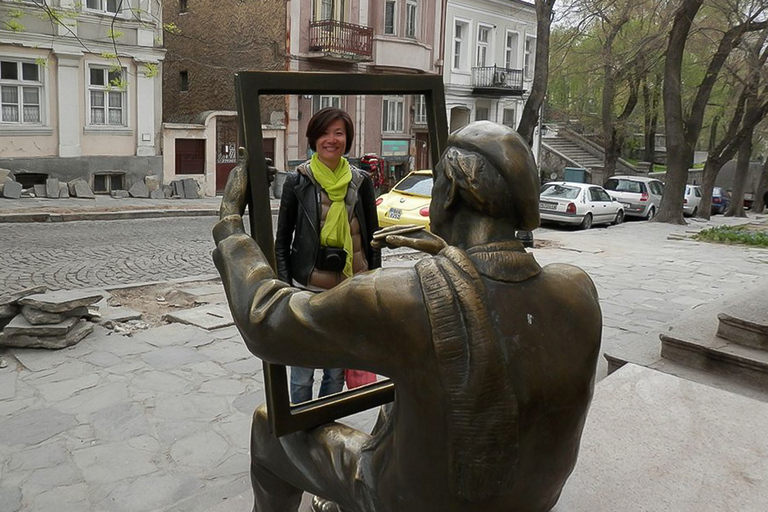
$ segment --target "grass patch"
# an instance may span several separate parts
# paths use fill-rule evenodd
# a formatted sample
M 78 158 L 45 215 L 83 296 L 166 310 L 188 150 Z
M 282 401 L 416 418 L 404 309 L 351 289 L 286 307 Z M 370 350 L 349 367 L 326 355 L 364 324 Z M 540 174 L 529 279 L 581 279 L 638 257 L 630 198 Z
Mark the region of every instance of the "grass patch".
M 710 242 L 732 244 L 739 244 L 763 247 L 768 247 L 768 234 L 763 230 L 755 229 L 751 229 L 747 226 L 720 226 L 706 229 L 704 229 L 694 236 L 695 239 Z

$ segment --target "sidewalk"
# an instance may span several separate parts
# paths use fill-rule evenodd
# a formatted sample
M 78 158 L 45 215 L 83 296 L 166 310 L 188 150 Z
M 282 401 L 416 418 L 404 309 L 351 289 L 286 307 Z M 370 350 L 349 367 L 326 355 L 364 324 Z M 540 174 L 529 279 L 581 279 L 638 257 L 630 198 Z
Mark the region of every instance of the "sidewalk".
M 44 198 L 0 199 L 0 223 L 37 222 L 62 222 L 84 220 L 117 220 L 193 216 L 216 216 L 219 212 L 221 197 L 208 197 L 197 199 L 163 199 L 113 198 L 109 196 L 98 195 L 93 199 L 71 198 L 52 199 Z M 272 199 L 271 204 L 272 212 L 276 213 L 280 200 Z

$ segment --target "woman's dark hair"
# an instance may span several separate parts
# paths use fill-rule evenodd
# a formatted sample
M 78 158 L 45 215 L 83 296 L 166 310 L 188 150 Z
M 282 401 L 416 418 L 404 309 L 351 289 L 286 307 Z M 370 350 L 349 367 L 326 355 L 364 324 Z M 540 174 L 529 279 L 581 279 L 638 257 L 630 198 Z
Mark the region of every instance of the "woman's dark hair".
M 354 127 L 350 116 L 344 111 L 338 108 L 332 107 L 328 107 L 316 112 L 309 121 L 306 134 L 310 148 L 316 152 L 316 142 L 323 134 L 330 124 L 336 120 L 341 119 L 345 125 L 346 135 L 346 141 L 345 154 L 349 152 L 354 138 Z

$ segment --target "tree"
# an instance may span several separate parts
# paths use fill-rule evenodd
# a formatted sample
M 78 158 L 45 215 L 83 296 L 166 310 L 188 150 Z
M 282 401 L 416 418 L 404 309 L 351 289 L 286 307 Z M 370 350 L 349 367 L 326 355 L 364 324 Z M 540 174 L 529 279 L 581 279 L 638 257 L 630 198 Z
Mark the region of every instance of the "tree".
M 525 104 L 517 131 L 527 142 L 531 146 L 533 142 L 533 136 L 539 120 L 539 111 L 546 95 L 549 72 L 549 54 L 551 27 L 553 16 L 553 8 L 556 0 L 535 0 L 535 4 L 537 16 L 537 32 L 535 62 L 534 77 L 530 94 Z
M 740 42 L 745 33 L 766 28 L 768 22 L 758 20 L 765 8 L 759 5 L 754 11 L 744 14 L 742 5 L 727 13 L 727 19 L 736 19 L 735 23 L 724 32 L 709 62 L 703 79 L 695 91 L 695 96 L 686 117 L 683 105 L 683 95 L 681 73 L 685 48 L 694 19 L 702 6 L 703 0 L 682 0 L 675 14 L 669 35 L 665 65 L 663 94 L 667 143 L 668 165 L 665 190 L 659 211 L 654 221 L 678 224 L 685 224 L 682 211 L 683 196 L 689 169 L 693 159 L 693 153 L 701 131 L 708 102 L 721 70 L 731 52 Z

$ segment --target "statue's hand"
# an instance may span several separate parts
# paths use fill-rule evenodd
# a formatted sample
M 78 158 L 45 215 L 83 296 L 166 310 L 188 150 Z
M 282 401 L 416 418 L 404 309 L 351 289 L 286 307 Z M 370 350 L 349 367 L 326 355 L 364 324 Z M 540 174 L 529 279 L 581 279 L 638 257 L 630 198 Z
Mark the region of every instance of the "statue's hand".
M 278 170 L 274 165 L 273 160 L 267 157 L 265 159 L 267 167 L 267 171 L 268 183 L 271 185 L 274 181 L 276 177 Z
M 414 249 L 433 255 L 435 255 L 448 245 L 442 238 L 425 230 L 423 226 L 411 225 L 406 225 L 402 226 L 391 226 L 378 231 L 373 236 L 372 247 L 380 249 L 386 247 L 392 249 L 402 247 L 406 247 Z
M 238 215 L 242 216 L 245 210 L 248 184 L 247 167 L 248 159 L 247 150 L 241 146 L 238 150 L 238 163 L 231 171 L 228 178 L 220 208 L 220 218 L 222 219 L 231 215 Z

